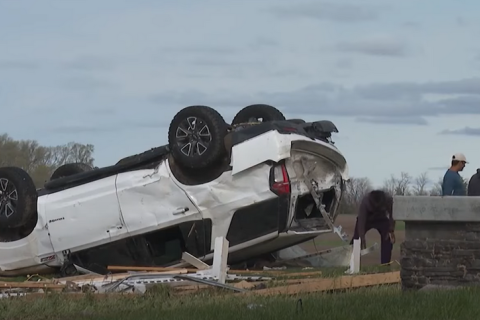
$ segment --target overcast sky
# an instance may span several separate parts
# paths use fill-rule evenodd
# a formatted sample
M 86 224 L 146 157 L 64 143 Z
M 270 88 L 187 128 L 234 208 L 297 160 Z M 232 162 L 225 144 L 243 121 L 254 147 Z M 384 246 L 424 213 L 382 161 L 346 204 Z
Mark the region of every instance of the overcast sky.
M 205 104 L 217 108 L 228 122 L 243 107 L 253 103 L 272 104 L 284 112 L 287 117 L 311 120 L 330 119 L 341 131 L 333 138 L 350 163 L 351 176 L 368 176 L 379 186 L 390 174 L 405 171 L 415 175 L 427 170 L 432 180 L 437 180 L 448 166 L 453 152 L 464 152 L 470 163 L 462 174 L 469 179 L 480 163 L 480 1 L 427 0 L 423 1 L 351 0 L 318 1 L 290 0 L 180 0 L 172 1 L 150 0 L 40 0 L 25 1 L 0 0 L 0 92 L 1 130 L 18 139 L 35 139 L 48 146 L 72 141 L 95 144 L 96 165 L 103 166 L 112 164 L 122 157 L 166 143 L 168 123 L 178 110 L 191 104 Z

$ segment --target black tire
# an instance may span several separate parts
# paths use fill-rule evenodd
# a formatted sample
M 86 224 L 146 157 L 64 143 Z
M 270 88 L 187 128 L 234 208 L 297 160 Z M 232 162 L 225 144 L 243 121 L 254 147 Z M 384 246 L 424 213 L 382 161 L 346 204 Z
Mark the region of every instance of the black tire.
M 269 105 L 263 104 L 253 104 L 255 105 L 250 105 L 244 108 L 237 113 L 232 122 L 232 125 L 237 125 L 243 123 L 254 122 L 258 122 L 277 121 L 286 119 L 282 112 L 274 107 Z M 259 121 L 260 117 L 263 121 Z
M 187 107 L 178 112 L 170 123 L 168 134 L 168 141 L 172 156 L 182 166 L 188 168 L 197 169 L 206 168 L 216 163 L 226 156 L 226 151 L 224 145 L 224 139 L 227 133 L 227 125 L 221 115 L 215 110 L 209 107 L 196 105 Z M 201 124 L 197 127 L 197 121 Z M 192 122 L 195 122 L 192 129 Z
M 287 121 L 297 124 L 302 124 L 306 123 L 305 120 L 301 119 L 288 119 Z
M 32 179 L 27 172 L 20 168 L 16 167 L 4 167 L 0 169 L 0 228 L 16 228 L 24 226 L 34 218 L 37 212 L 37 199 L 38 197 L 35 185 Z
M 90 165 L 83 163 L 69 163 L 60 166 L 54 171 L 50 179 L 50 181 L 77 174 L 93 170 L 93 169 Z

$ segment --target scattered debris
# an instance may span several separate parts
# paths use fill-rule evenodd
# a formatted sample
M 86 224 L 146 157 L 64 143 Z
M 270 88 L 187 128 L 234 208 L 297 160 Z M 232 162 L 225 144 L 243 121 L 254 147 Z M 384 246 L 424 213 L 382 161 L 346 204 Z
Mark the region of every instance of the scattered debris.
M 289 294 L 294 294 L 327 291 L 372 286 L 379 285 L 400 283 L 400 272 L 395 272 L 375 274 L 345 276 L 334 278 L 312 279 L 305 283 L 269 288 L 248 292 L 249 294 L 266 295 Z
M 229 242 L 223 237 L 218 237 L 215 242 L 214 255 L 212 266 L 207 265 L 202 261 L 187 253 L 182 254 L 182 259 L 194 268 L 156 267 L 143 267 L 109 266 L 108 270 L 113 273 L 105 275 L 100 275 L 85 269 L 75 266 L 83 275 L 50 279 L 35 274 L 29 277 L 23 282 L 4 281 L 0 283 L 0 298 L 13 297 L 33 297 L 40 296 L 53 291 L 66 293 L 71 297 L 79 297 L 84 293 L 89 292 L 99 294 L 113 294 L 117 293 L 144 294 L 148 288 L 157 284 L 167 285 L 175 289 L 175 294 L 189 294 L 201 290 L 214 287 L 229 290 L 233 294 L 256 294 L 261 295 L 292 294 L 345 289 L 383 284 L 390 284 L 400 282 L 399 272 L 394 272 L 379 274 L 342 276 L 338 278 L 322 278 L 322 272 L 315 268 L 325 256 L 331 255 L 329 259 L 343 266 L 351 265 L 346 273 L 353 274 L 360 273 L 360 256 L 371 252 L 377 244 L 365 250 L 360 250 L 359 240 L 354 241 L 354 245 L 334 248 L 313 254 L 308 254 L 297 249 L 282 253 L 283 258 L 276 261 L 284 265 L 265 267 L 261 270 L 229 270 L 227 263 Z M 288 267 L 289 263 L 296 266 L 297 261 L 307 261 L 306 266 L 300 272 L 292 272 Z M 275 279 L 277 283 L 273 286 L 266 282 Z M 342 235 L 341 230 L 336 232 Z M 254 308 L 252 304 L 249 309 Z

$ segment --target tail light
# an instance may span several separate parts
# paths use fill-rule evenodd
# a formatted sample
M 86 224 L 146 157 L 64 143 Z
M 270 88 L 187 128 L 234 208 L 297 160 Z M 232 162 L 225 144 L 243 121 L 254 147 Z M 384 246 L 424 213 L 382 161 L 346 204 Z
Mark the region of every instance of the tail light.
M 284 164 L 277 164 L 272 167 L 270 173 L 270 190 L 277 195 L 281 195 L 290 194 L 290 182 L 286 168 Z

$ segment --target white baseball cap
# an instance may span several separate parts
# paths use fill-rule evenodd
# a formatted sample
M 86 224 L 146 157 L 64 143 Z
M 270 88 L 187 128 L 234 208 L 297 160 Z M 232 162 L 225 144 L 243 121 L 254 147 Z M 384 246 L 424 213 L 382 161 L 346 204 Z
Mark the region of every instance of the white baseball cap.
M 463 161 L 466 163 L 468 163 L 464 154 L 462 153 L 457 153 L 452 156 L 452 160 Z

